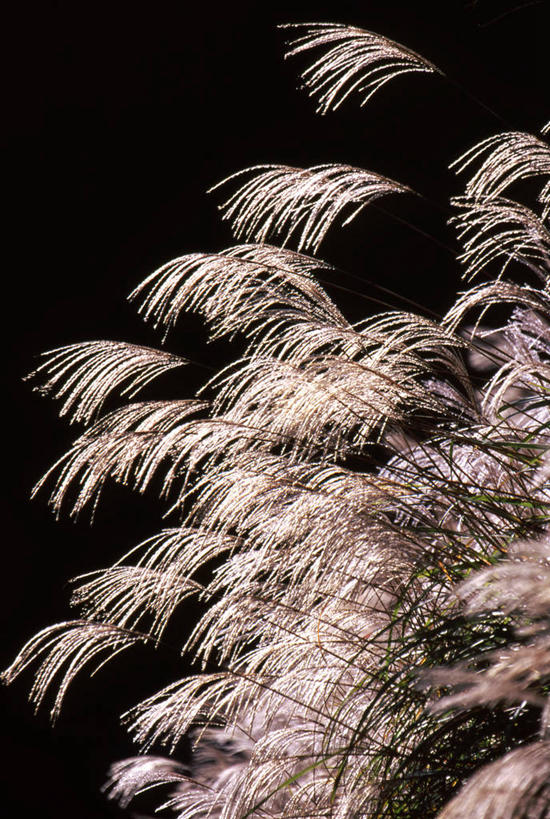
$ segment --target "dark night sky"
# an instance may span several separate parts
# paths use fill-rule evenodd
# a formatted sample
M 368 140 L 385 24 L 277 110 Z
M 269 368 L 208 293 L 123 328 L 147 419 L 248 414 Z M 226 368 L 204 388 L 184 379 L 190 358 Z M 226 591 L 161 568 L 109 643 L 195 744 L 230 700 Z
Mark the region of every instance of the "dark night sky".
M 425 196 L 387 199 L 381 207 L 452 246 L 453 234 L 445 227 L 447 199 L 461 187 L 446 166 L 472 143 L 502 129 L 538 130 L 549 117 L 548 88 L 542 65 L 547 2 L 528 4 L 495 21 L 499 14 L 523 5 L 522 0 L 481 0 L 476 4 L 450 0 L 436 4 L 395 0 L 260 3 L 237 0 L 217 9 L 206 3 L 48 2 L 20 4 L 8 21 L 7 105 L 13 108 L 3 135 L 7 138 L 9 220 L 6 241 L 15 240 L 14 260 L 5 271 L 4 327 L 9 325 L 9 405 L 14 411 L 4 449 L 17 440 L 15 459 L 10 459 L 4 568 L 2 667 L 24 641 L 43 626 L 70 617 L 68 578 L 107 565 L 161 526 L 161 505 L 153 498 L 134 498 L 120 487 L 108 492 L 92 529 L 87 521 L 53 520 L 43 494 L 30 503 L 30 487 L 78 433 L 56 417 L 54 404 L 37 397 L 21 380 L 41 351 L 80 340 L 114 338 L 155 346 L 160 341 L 151 328 L 144 326 L 124 298 L 145 275 L 170 257 L 197 250 L 215 251 L 233 243 L 227 226 L 220 223 L 214 196 L 205 189 L 237 169 L 263 162 L 309 165 L 338 160 L 374 170 L 410 185 Z M 4 731 L 1 799 L 8 815 L 88 819 L 121 815 L 97 793 L 109 762 L 133 753 L 117 714 L 185 672 L 186 666 L 169 645 L 158 651 L 128 652 L 95 679 L 76 682 L 57 727 L 50 729 L 45 708 L 36 718 L 26 700 L 31 674 L 0 693 Z M 297 88 L 298 61 L 282 61 L 283 39 L 276 23 L 310 20 L 352 23 L 400 41 L 438 65 L 449 78 L 412 74 L 385 87 L 363 110 L 351 101 L 339 113 L 316 117 L 312 101 Z M 320 254 L 357 276 L 386 285 L 442 313 L 460 281 L 453 254 L 389 215 L 372 209 L 344 231 L 335 230 Z M 203 349 L 198 321 L 181 322 L 168 347 L 215 366 L 228 354 L 221 346 Z M 191 395 L 204 378 L 199 368 L 160 383 L 147 396 Z M 368 297 L 380 295 L 370 284 L 352 281 L 364 296 L 334 297 L 354 320 L 374 310 Z M 193 612 L 186 609 L 177 624 L 184 629 Z M 487 112 L 471 95 L 480 99 L 496 113 Z

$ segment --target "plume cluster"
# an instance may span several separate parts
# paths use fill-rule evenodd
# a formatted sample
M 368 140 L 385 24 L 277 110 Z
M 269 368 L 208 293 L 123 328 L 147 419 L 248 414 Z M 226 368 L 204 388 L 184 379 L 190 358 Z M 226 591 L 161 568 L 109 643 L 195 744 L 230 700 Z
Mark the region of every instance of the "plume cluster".
M 53 350 L 33 375 L 62 402 L 61 412 L 89 425 L 38 486 L 50 486 L 50 502 L 57 513 L 66 504 L 75 515 L 94 507 L 107 479 L 143 490 L 159 475 L 173 524 L 106 569 L 78 579 L 72 600 L 80 617 L 46 629 L 30 640 L 2 677 L 9 683 L 32 662 L 39 665 L 30 696 L 38 707 L 55 681 L 54 719 L 69 683 L 82 668 L 93 669 L 136 642 L 157 643 L 177 606 L 191 595 L 201 600 L 205 611 L 182 650 L 194 656 L 203 670 L 174 682 L 128 711 L 124 720 L 144 754 L 113 764 L 106 791 L 125 808 L 144 790 L 159 788 L 159 804 L 181 819 L 256 817 L 540 817 L 550 811 L 550 243 L 548 229 L 550 150 L 543 137 L 511 131 L 484 139 L 455 162 L 458 171 L 474 173 L 453 205 L 466 279 L 490 274 L 461 295 L 441 322 L 396 310 L 351 324 L 320 285 L 331 265 L 301 252 L 318 249 L 328 229 L 346 211 L 349 219 L 377 196 L 411 189 L 367 170 L 331 164 L 301 169 L 278 165 L 250 168 L 248 181 L 221 206 L 237 237 L 248 242 L 216 253 L 188 254 L 163 265 L 131 294 L 141 313 L 167 336 L 187 309 L 202 314 L 213 337 L 245 337 L 245 355 L 212 379 L 197 400 L 138 401 L 101 415 L 102 404 L 114 389 L 133 396 L 154 377 L 186 362 L 174 355 L 118 342 L 94 341 Z M 317 59 L 302 77 L 324 113 L 357 91 L 363 102 L 398 73 L 439 71 L 432 64 L 392 40 L 355 28 L 330 24 L 300 25 L 289 55 L 316 49 Z M 536 176 L 544 179 L 534 210 L 510 198 L 514 183 Z M 177 752 L 186 737 L 193 741 L 192 759 L 182 762 Z M 277 235 L 296 250 L 262 243 Z

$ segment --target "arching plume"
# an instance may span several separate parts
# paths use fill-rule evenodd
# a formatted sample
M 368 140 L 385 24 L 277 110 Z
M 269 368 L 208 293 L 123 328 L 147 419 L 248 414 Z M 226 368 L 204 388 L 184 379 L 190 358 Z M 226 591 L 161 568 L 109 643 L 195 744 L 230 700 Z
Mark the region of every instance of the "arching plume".
M 300 35 L 290 42 L 286 57 L 317 49 L 328 49 L 301 73 L 301 77 L 310 94 L 318 100 L 318 113 L 324 114 L 339 107 L 346 98 L 353 94 L 360 95 L 362 106 L 385 84 L 400 74 L 414 72 L 441 73 L 433 64 L 409 49 L 389 39 L 363 29 L 339 24 L 328 23 L 304 23 L 285 26 L 281 28 L 296 30 Z
M 545 285 L 550 264 L 550 233 L 542 221 L 533 211 L 518 203 L 501 197 L 484 197 L 480 199 L 461 198 L 457 197 L 451 203 L 461 211 L 452 221 L 465 248 L 460 260 L 466 268 L 465 275 L 468 279 L 478 275 L 487 266 L 497 261 L 501 264 L 501 273 L 505 271 L 512 260 L 528 267 Z
M 254 174 L 221 207 L 223 218 L 231 222 L 234 235 L 238 238 L 261 243 L 272 236 L 281 236 L 284 246 L 295 233 L 297 250 L 312 250 L 316 252 L 330 226 L 345 210 L 349 212 L 342 224 L 347 224 L 369 203 L 386 194 L 411 192 L 410 188 L 378 174 L 349 166 L 332 164 L 316 166 L 306 169 L 275 165 L 251 167 L 229 177 L 211 191 L 243 174 Z
M 117 390 L 123 395 L 134 396 L 148 383 L 163 373 L 187 363 L 184 359 L 171 353 L 123 342 L 99 340 L 79 343 L 56 349 L 44 354 L 45 360 L 28 378 L 47 376 L 47 380 L 39 387 L 39 391 L 64 401 L 60 412 L 61 416 L 72 412 L 72 421 L 88 422 L 96 415 L 111 392 Z
M 539 138 L 522 132 L 505 132 L 488 138 L 469 149 L 451 165 L 461 172 L 471 165 L 480 162 L 480 166 L 466 186 L 466 194 L 478 200 L 482 197 L 498 197 L 510 186 L 516 182 L 539 176 L 547 177 L 550 173 L 550 147 Z M 542 220 L 546 219 L 550 210 L 550 183 L 546 181 L 537 199 L 543 205 Z

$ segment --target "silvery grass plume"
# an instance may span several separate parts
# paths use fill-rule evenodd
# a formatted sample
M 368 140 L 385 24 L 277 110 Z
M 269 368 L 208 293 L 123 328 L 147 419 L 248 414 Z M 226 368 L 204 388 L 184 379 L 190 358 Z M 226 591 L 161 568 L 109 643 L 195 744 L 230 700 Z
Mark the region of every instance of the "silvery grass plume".
M 247 181 L 221 206 L 237 237 L 248 242 L 214 253 L 187 254 L 160 267 L 131 294 L 141 314 L 166 336 L 186 309 L 201 313 L 213 337 L 244 337 L 244 356 L 215 376 L 196 399 L 136 401 L 101 415 L 102 403 L 115 392 L 134 398 L 145 383 L 186 361 L 170 354 L 119 342 L 94 341 L 53 350 L 34 373 L 42 391 L 62 400 L 61 412 L 88 426 L 38 485 L 48 487 L 54 512 L 92 513 L 106 482 L 113 479 L 143 491 L 160 479 L 172 525 L 132 550 L 111 567 L 77 579 L 72 601 L 80 618 L 46 628 L 28 642 L 2 677 L 9 683 L 29 665 L 39 665 L 30 697 L 38 707 L 55 686 L 51 718 L 56 719 L 68 686 L 80 669 L 95 669 L 137 642 L 157 644 L 178 604 L 194 595 L 205 611 L 182 650 L 193 655 L 204 670 L 178 680 L 133 708 L 124 717 L 143 754 L 113 765 L 106 791 L 125 807 L 144 790 L 159 788 L 159 804 L 182 819 L 194 817 L 545 817 L 549 811 L 550 583 L 550 274 L 548 216 L 550 149 L 543 137 L 508 131 L 485 139 L 456 161 L 457 172 L 473 174 L 454 205 L 466 279 L 478 279 L 440 322 L 397 310 L 351 324 L 321 286 L 332 266 L 301 251 L 318 248 L 337 219 L 352 217 L 380 195 L 412 192 L 407 185 L 361 169 L 331 163 L 303 170 L 279 165 L 249 168 Z M 430 62 L 394 42 L 361 29 L 329 24 L 299 25 L 288 55 L 314 51 L 315 61 L 302 78 L 324 113 L 356 94 L 362 103 L 402 72 L 439 72 Z M 543 177 L 533 209 L 512 199 L 518 181 Z M 178 759 L 179 742 L 189 736 L 194 744 L 191 762 Z M 262 243 L 275 235 L 296 249 Z

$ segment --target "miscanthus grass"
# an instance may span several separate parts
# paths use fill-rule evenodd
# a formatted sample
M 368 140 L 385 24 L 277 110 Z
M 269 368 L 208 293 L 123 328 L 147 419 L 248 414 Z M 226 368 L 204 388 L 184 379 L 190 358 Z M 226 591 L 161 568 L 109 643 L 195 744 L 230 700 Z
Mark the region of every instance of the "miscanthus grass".
M 142 753 L 113 765 L 105 791 L 125 807 L 152 787 L 160 805 L 182 819 L 194 817 L 546 817 L 550 811 L 550 231 L 550 149 L 542 132 L 501 131 L 466 149 L 453 165 L 464 181 L 464 194 L 451 201 L 467 287 L 441 322 L 394 310 L 351 324 L 322 287 L 323 276 L 335 269 L 316 255 L 327 233 L 348 221 L 379 197 L 414 194 L 408 186 L 371 171 L 336 163 L 303 168 L 276 165 L 251 167 L 221 182 L 221 212 L 241 243 L 225 250 L 185 255 L 161 266 L 130 294 L 140 313 L 166 337 L 188 309 L 202 314 L 213 338 L 241 336 L 246 346 L 242 357 L 213 377 L 196 399 L 133 401 L 153 378 L 189 362 L 168 352 L 112 341 L 78 343 L 48 352 L 32 378 L 84 431 L 42 480 L 55 513 L 92 514 L 106 482 L 116 480 L 142 491 L 160 482 L 171 525 L 105 569 L 78 579 L 72 596 L 79 618 L 47 627 L 27 643 L 2 677 L 9 684 L 30 664 L 36 669 L 30 697 L 38 707 L 53 690 L 51 717 L 56 719 L 71 680 L 83 669 L 90 671 L 141 641 L 156 646 L 176 608 L 188 597 L 198 597 L 205 611 L 181 650 L 197 658 L 200 672 L 175 681 L 123 715 Z M 442 73 L 423 57 L 381 35 L 342 25 L 314 23 L 288 27 L 290 56 L 304 53 L 311 59 L 301 78 L 322 114 L 354 101 L 362 105 L 401 72 Z M 532 202 L 515 201 L 512 196 L 524 179 L 536 182 Z M 101 413 L 113 393 L 129 399 L 117 410 Z M 177 749 L 185 737 L 193 742 L 192 758 L 181 760 Z

